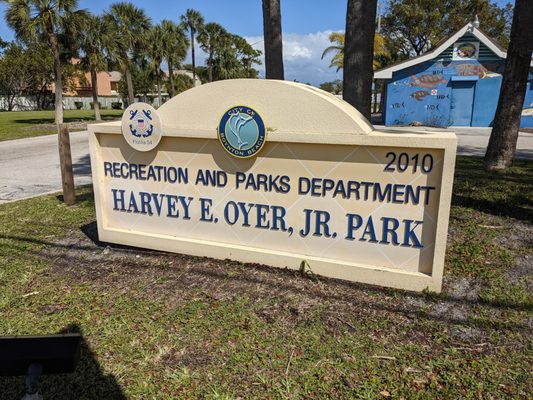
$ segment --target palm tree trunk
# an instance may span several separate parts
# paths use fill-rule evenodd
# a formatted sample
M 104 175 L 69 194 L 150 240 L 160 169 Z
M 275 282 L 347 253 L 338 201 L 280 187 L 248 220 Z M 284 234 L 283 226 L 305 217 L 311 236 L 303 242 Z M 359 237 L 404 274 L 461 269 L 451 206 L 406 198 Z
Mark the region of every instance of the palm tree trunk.
M 127 85 L 128 93 L 128 105 L 130 105 L 134 103 L 134 92 L 132 78 L 130 67 L 128 62 L 125 68 L 126 81 Z
M 169 94 L 171 98 L 174 97 L 175 93 L 174 89 L 174 85 L 173 78 L 174 80 L 173 73 L 173 67 L 172 63 L 168 62 L 169 78 L 169 86 L 170 86 L 169 90 Z
M 375 29 L 376 5 L 376 0 L 348 0 L 348 4 L 346 21 L 345 42 L 343 73 L 343 99 L 353 106 L 369 120 L 371 116 L 371 103 L 373 68 L 373 53 Z
M 55 95 L 55 121 L 56 125 L 63 124 L 63 116 L 62 93 L 62 78 L 61 69 L 60 54 L 59 45 L 57 41 L 57 37 L 52 33 L 49 37 L 49 42 L 52 49 L 53 54 L 54 58 L 54 73 Z
M 158 99 L 158 106 L 159 108 L 162 104 L 162 100 L 161 85 L 161 75 L 159 72 L 157 75 L 157 81 Z
M 277 79 L 284 80 L 283 52 L 282 49 L 282 28 L 281 21 L 280 0 L 262 0 L 263 16 L 264 41 L 265 55 L 265 61 L 266 79 Z
M 210 49 L 209 56 L 207 61 L 208 75 L 208 81 L 211 82 L 213 81 L 213 69 L 212 65 L 213 53 L 214 49 Z
M 98 93 L 97 72 L 95 68 L 91 68 L 90 75 L 91 73 L 91 82 L 92 90 L 93 104 L 95 115 L 95 120 L 97 121 L 101 121 L 100 106 L 98 100 Z
M 485 166 L 487 170 L 504 170 L 512 165 L 517 143 L 522 109 L 524 100 L 533 49 L 533 8 L 528 0 L 516 0 L 512 25 L 510 40 L 498 105 L 490 138 L 485 157 Z
M 195 61 L 195 53 L 194 38 L 194 34 L 192 30 L 191 31 L 191 46 L 192 64 L 193 82 L 193 86 L 196 86 L 196 80 Z

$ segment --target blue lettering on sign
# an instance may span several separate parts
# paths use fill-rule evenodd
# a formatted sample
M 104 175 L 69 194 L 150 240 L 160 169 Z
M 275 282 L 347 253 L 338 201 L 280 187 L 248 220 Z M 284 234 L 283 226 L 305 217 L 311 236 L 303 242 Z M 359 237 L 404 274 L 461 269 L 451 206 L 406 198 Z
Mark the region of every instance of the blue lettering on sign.
M 123 162 L 103 162 L 103 176 L 115 183 L 128 182 L 132 180 L 161 183 L 171 193 L 161 193 L 148 190 L 130 190 L 118 187 L 111 188 L 109 199 L 113 211 L 150 217 L 160 217 L 175 220 L 216 224 L 220 222 L 227 226 L 285 233 L 291 237 L 295 228 L 299 238 L 314 238 L 335 239 L 340 233 L 342 240 L 379 245 L 408 247 L 415 249 L 423 248 L 423 238 L 424 220 L 393 217 L 352 212 L 365 203 L 390 204 L 395 210 L 403 205 L 425 207 L 437 201 L 439 192 L 437 187 L 427 183 L 435 181 L 426 177 L 432 172 L 435 163 L 431 154 L 415 154 L 388 152 L 385 157 L 383 174 L 413 174 L 417 172 L 425 177 L 422 184 L 405 183 L 393 178 L 388 181 L 367 181 L 359 179 L 337 179 L 334 175 L 309 177 L 302 176 L 291 179 L 288 175 L 237 171 L 232 173 L 216 169 L 199 169 L 190 175 L 187 167 L 153 165 Z M 324 199 L 326 204 L 334 206 L 332 201 L 343 200 L 337 204 L 346 210 L 340 220 L 327 209 L 305 208 L 291 211 L 299 226 L 291 227 L 288 212 L 298 200 L 291 200 L 291 207 L 273 204 L 275 199 L 288 193 L 295 194 L 300 198 L 308 197 L 306 205 Z M 187 184 L 197 186 L 200 198 L 178 193 Z M 246 202 L 230 197 L 258 191 L 256 197 L 260 202 Z M 225 190 L 222 200 L 212 191 Z M 418 181 L 409 177 L 409 183 Z

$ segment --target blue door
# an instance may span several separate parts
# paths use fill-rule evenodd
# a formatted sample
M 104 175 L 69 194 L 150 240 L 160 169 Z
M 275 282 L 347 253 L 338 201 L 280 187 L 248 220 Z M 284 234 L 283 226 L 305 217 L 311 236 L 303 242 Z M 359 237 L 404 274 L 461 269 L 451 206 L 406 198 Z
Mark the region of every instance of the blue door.
M 475 87 L 476 81 L 470 81 L 452 80 L 452 95 L 450 119 L 453 126 L 471 126 Z

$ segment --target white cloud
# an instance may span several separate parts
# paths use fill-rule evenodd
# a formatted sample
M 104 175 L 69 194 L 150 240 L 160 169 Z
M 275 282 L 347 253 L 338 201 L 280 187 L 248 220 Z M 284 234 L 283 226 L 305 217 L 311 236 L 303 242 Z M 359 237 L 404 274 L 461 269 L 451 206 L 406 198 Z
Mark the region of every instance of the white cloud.
M 303 82 L 308 82 L 317 86 L 321 83 L 338 79 L 342 79 L 342 72 L 337 73 L 335 68 L 328 68 L 332 57 L 328 55 L 325 59 L 321 59 L 324 49 L 330 45 L 329 36 L 332 31 L 327 31 L 305 34 L 301 34 L 287 33 L 283 34 L 283 56 L 285 75 L 285 80 L 297 80 Z M 263 36 L 245 37 L 254 47 L 260 50 L 264 51 Z M 263 64 L 257 67 L 261 76 L 264 76 L 264 57 L 262 57 Z
M 328 68 L 333 54 L 328 55 L 325 59 L 320 59 L 324 49 L 330 45 L 329 36 L 332 31 L 327 31 L 305 34 L 283 33 L 283 56 L 285 75 L 285 80 L 297 80 L 304 83 L 308 82 L 317 86 L 321 83 L 338 79 L 342 79 L 342 71 L 336 73 L 336 68 Z M 254 48 L 264 51 L 263 36 L 244 37 Z M 198 46 L 196 48 L 196 63 L 199 65 L 204 64 L 206 56 Z M 263 64 L 255 67 L 259 70 L 260 76 L 264 77 L 264 55 L 261 58 Z M 185 62 L 190 64 L 190 54 Z

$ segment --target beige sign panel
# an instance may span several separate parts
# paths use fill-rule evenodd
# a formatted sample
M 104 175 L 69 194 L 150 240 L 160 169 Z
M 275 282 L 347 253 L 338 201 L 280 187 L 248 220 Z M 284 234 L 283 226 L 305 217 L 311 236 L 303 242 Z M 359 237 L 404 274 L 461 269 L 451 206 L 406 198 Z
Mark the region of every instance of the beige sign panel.
M 91 159 L 100 240 L 173 252 L 299 269 L 303 262 L 316 274 L 348 280 L 412 290 L 432 289 L 439 292 L 441 288 L 457 137 L 451 133 L 398 133 L 377 131 L 352 107 L 325 92 L 303 85 L 280 81 L 252 80 L 234 80 L 214 83 L 194 88 L 175 97 L 159 109 L 164 133 L 158 147 L 152 151 L 140 152 L 131 147 L 122 136 L 120 124 L 108 123 L 90 126 Z M 238 158 L 224 148 L 216 132 L 221 119 L 235 105 L 243 105 L 242 113 L 258 112 L 265 126 L 266 138 L 260 152 L 251 157 Z

